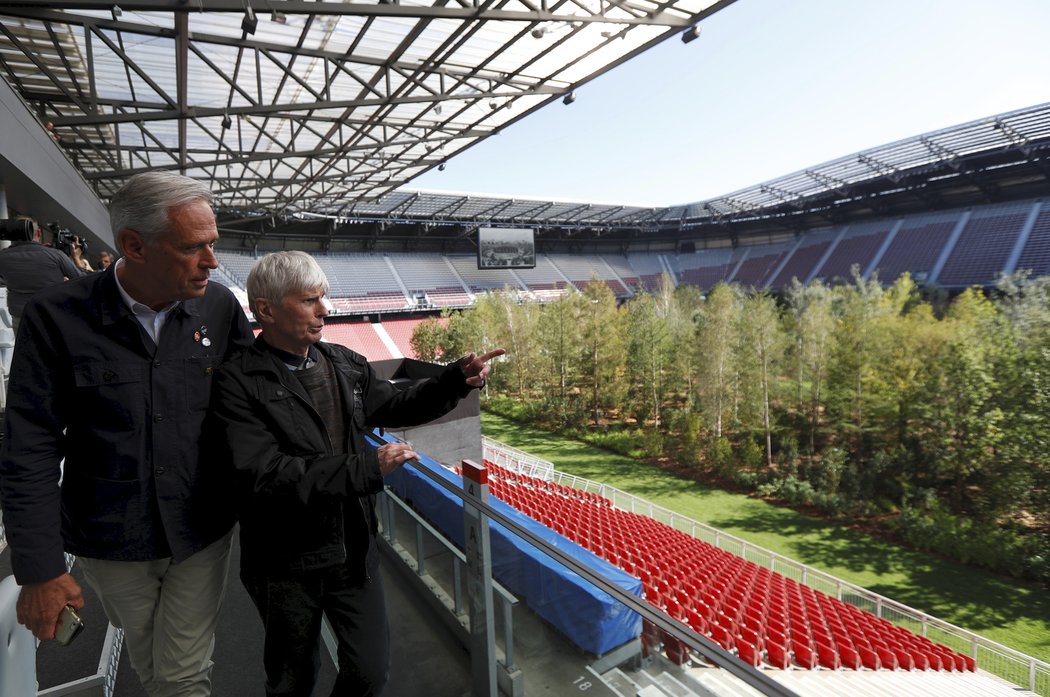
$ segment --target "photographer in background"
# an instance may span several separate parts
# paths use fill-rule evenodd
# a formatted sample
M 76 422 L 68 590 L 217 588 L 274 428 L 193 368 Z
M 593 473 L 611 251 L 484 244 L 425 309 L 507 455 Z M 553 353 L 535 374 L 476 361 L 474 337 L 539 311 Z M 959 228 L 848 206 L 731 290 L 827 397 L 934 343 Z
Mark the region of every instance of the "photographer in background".
M 0 251 L 0 284 L 8 289 L 8 308 L 11 314 L 16 337 L 23 310 L 30 297 L 42 289 L 69 279 L 86 275 L 81 268 L 81 250 L 79 245 L 72 245 L 70 255 L 42 244 L 42 231 L 32 218 L 21 216 L 14 220 L 0 221 L 3 225 L 3 238 L 13 241 L 11 246 Z

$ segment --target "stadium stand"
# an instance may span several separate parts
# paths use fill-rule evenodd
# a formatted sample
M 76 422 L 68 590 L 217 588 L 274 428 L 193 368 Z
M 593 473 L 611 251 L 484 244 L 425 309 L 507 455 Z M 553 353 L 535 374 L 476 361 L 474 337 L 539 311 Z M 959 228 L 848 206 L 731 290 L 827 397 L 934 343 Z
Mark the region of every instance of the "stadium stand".
M 417 357 L 411 346 L 411 340 L 412 334 L 418 324 L 423 321 L 423 318 L 413 318 L 411 319 L 385 319 L 381 324 L 381 328 L 385 331 L 404 357 Z M 447 320 L 438 319 L 444 324 L 447 324 Z M 369 356 L 370 360 L 373 358 Z
M 773 288 L 781 288 L 789 286 L 795 278 L 805 285 L 819 267 L 825 255 L 831 248 L 841 231 L 836 230 L 828 230 L 807 234 L 790 253 L 780 266 L 771 273 L 768 285 Z
M 507 269 L 503 270 L 477 269 L 477 256 L 457 255 L 450 255 L 445 257 L 472 293 L 476 294 L 488 291 L 509 288 L 513 290 L 525 290 L 526 286 L 515 274 L 514 270 Z
M 403 357 L 392 342 L 388 343 L 380 335 L 376 325 L 366 322 L 327 323 L 324 332 L 325 340 L 347 346 L 360 353 L 371 361 L 384 360 Z
M 699 250 L 691 254 L 682 254 L 677 258 L 680 271 L 680 281 L 685 284 L 693 285 L 705 289 L 709 289 L 716 284 L 727 280 L 733 269 L 733 248 L 722 248 L 721 249 Z
M 660 279 L 664 274 L 671 277 L 672 282 L 677 283 L 676 277 L 673 271 L 668 265 L 665 255 L 653 253 L 628 253 L 627 258 L 629 266 L 636 271 L 639 286 L 643 289 L 652 292 L 658 288 Z
M 882 283 L 890 283 L 905 272 L 909 272 L 919 280 L 925 280 L 930 272 L 934 268 L 941 253 L 959 219 L 959 211 L 922 215 L 908 218 L 900 228 L 874 269 Z
M 640 286 L 640 280 L 636 272 L 630 265 L 626 256 L 614 255 L 603 255 L 599 257 L 616 275 L 632 294 Z
M 610 501 L 601 495 L 523 474 L 487 461 L 491 494 L 641 580 L 646 601 L 707 636 L 751 665 L 792 666 L 802 669 L 897 670 L 976 671 L 974 659 L 780 574 L 729 553 L 646 516 L 613 507 Z M 673 641 L 664 645 L 672 663 L 683 663 L 680 647 Z M 652 629 L 642 631 L 647 650 L 654 646 Z
M 391 260 L 394 271 L 417 304 L 435 307 L 465 307 L 471 304 L 473 299 L 452 265 L 444 261 L 444 257 L 410 253 L 396 255 L 396 261 Z
M 856 264 L 862 276 L 874 260 L 893 225 L 886 220 L 874 223 L 850 225 L 824 262 L 814 273 L 810 280 L 820 278 L 827 282 L 833 282 L 837 280 L 851 281 L 851 267 Z
M 525 283 L 528 290 L 535 298 L 541 301 L 555 299 L 574 287 L 570 281 L 562 274 L 546 255 L 537 255 L 536 267 L 531 269 L 516 269 L 515 274 Z
M 970 216 L 935 281 L 940 285 L 950 287 L 974 285 L 989 285 L 993 283 L 997 274 L 1003 270 L 1021 230 L 1032 204 L 1016 204 L 1009 206 L 995 206 L 976 211 Z
M 316 256 L 319 264 L 326 274 L 331 287 L 329 294 L 338 309 L 347 311 L 358 310 L 394 310 L 411 306 L 411 299 L 404 289 L 385 255 L 344 253 Z M 334 299 L 344 301 L 337 304 Z
M 768 278 L 778 267 L 787 255 L 791 253 L 791 249 L 783 244 L 752 246 L 743 250 L 743 257 L 728 280 L 746 287 L 765 288 L 768 284 Z
M 1015 266 L 1015 270 L 1027 270 L 1036 276 L 1050 274 L 1050 206 L 1043 205 L 1034 221 L 1028 237 Z
M 621 301 L 640 290 L 655 291 L 662 276 L 706 290 L 722 281 L 779 292 L 796 279 L 803 283 L 818 279 L 826 283 L 849 282 L 853 265 L 865 278 L 875 274 L 886 285 L 907 271 L 920 283 L 932 283 L 955 289 L 973 285 L 991 286 L 1000 273 L 1024 269 L 1036 275 L 1050 273 L 1050 209 L 1037 200 L 1028 201 L 883 219 L 821 229 L 795 238 L 748 246 L 718 247 L 677 254 L 629 253 L 624 255 L 570 254 L 538 255 L 535 269 L 478 270 L 475 256 L 392 252 L 320 255 L 316 256 L 331 282 L 330 298 L 335 316 L 381 314 L 385 322 L 404 314 L 470 306 L 478 293 L 506 289 L 517 291 L 519 300 L 550 301 L 566 293 L 585 288 L 596 277 L 607 284 Z M 231 287 L 248 312 L 243 282 L 257 257 L 238 251 L 220 250 L 215 280 Z M 412 355 L 408 342 L 416 321 L 392 326 L 391 340 L 405 357 Z M 388 357 L 393 351 L 368 343 L 377 356 Z M 370 340 L 376 331 L 354 330 Z
M 548 256 L 551 262 L 565 278 L 569 279 L 577 289 L 583 290 L 596 278 L 605 283 L 617 298 L 626 298 L 632 296 L 631 292 L 614 272 L 600 257 L 592 255 L 581 255 L 556 254 Z

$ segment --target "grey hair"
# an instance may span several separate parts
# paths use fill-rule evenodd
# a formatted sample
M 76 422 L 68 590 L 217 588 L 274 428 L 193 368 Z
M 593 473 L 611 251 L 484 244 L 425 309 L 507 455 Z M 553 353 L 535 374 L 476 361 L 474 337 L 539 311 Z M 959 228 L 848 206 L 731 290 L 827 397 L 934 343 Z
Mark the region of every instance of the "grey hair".
M 255 298 L 263 298 L 273 303 L 279 303 L 287 294 L 321 287 L 327 295 L 329 288 L 328 279 L 316 260 L 310 255 L 301 251 L 285 251 L 268 254 L 256 263 L 248 274 L 246 285 L 249 307 L 256 314 Z
M 148 245 L 155 242 L 158 237 L 170 230 L 170 211 L 201 201 L 211 205 L 213 201 L 213 194 L 205 183 L 176 173 L 164 171 L 153 171 L 132 176 L 112 197 L 109 207 L 112 231 L 115 239 L 122 230 L 131 229 L 141 234 Z

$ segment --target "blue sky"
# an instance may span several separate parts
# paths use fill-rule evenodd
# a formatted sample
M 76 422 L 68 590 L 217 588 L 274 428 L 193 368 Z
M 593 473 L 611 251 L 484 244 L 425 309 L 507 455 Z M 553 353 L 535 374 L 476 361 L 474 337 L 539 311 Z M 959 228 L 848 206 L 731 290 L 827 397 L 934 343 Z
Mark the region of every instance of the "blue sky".
M 865 149 L 1002 112 L 1050 101 L 1050 0 L 739 0 L 702 23 L 701 38 L 686 45 L 675 37 L 580 88 L 573 105 L 552 104 L 450 160 L 444 172 L 434 170 L 412 181 L 404 188 L 651 206 L 679 204 L 709 199 Z

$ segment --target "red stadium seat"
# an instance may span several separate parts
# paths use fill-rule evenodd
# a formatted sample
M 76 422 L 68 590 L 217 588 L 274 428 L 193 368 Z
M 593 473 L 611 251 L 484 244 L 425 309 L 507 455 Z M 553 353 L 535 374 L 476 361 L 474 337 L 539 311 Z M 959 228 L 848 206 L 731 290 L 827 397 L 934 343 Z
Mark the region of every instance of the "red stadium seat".
M 878 657 L 881 667 L 890 670 L 894 670 L 898 669 L 899 663 L 897 656 L 893 651 L 887 648 L 882 648 L 880 647 L 875 649 L 875 652 Z
M 746 626 L 743 626 L 738 628 L 738 635 L 740 639 L 749 644 L 750 644 L 760 651 L 762 647 L 762 638 L 755 630 L 751 629 Z
M 914 664 L 912 669 L 916 670 L 926 670 L 930 668 L 929 660 L 928 659 L 924 652 L 915 649 L 911 649 L 908 652 L 912 659 Z
M 727 650 L 731 650 L 734 646 L 734 639 L 726 629 L 720 625 L 716 624 L 712 624 L 709 628 L 711 637 L 713 640 Z
M 782 646 L 787 646 L 787 636 L 784 632 L 773 629 L 774 628 L 767 627 L 765 631 L 765 636 L 767 641 L 771 641 L 779 644 Z
M 838 653 L 832 648 L 826 644 L 817 642 L 817 653 L 820 665 L 830 669 L 836 670 L 841 668 L 841 662 Z
M 699 633 L 705 633 L 708 631 L 709 625 L 708 621 L 695 609 L 690 609 L 687 614 L 687 621 L 690 627 L 695 631 Z
M 687 646 L 669 634 L 661 632 L 664 648 L 664 653 L 671 662 L 676 665 L 683 665 L 689 661 L 689 651 Z
M 898 667 L 903 670 L 915 670 L 915 662 L 910 652 L 903 649 L 891 649 L 898 660 Z
M 878 654 L 874 650 L 864 647 L 858 647 L 857 652 L 863 666 L 871 670 L 879 670 L 881 667 L 881 663 Z
M 736 640 L 736 646 L 739 657 L 745 662 L 756 667 L 761 664 L 761 657 L 759 652 L 755 645 L 742 639 Z
M 837 649 L 842 668 L 855 670 L 859 670 L 861 666 L 861 659 L 858 651 L 852 647 L 844 644 L 837 644 Z
M 817 657 L 808 644 L 792 641 L 792 647 L 794 659 L 794 663 L 800 667 L 810 669 L 816 667 L 817 663 Z
M 773 666 L 780 669 L 787 669 L 790 664 L 790 658 L 783 644 L 768 639 L 765 646 L 767 661 Z

